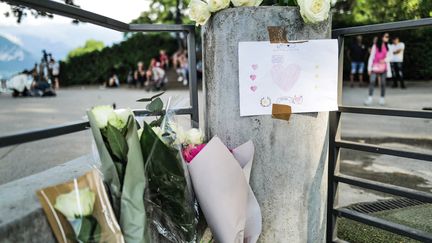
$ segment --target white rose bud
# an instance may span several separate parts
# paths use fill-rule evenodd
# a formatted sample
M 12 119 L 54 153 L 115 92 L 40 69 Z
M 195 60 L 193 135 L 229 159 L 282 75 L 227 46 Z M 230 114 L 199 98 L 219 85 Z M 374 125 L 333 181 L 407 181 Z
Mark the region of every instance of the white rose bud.
M 231 0 L 231 1 L 235 7 L 248 6 L 259 6 L 262 2 L 262 0 Z
M 88 188 L 80 189 L 78 191 L 74 190 L 68 193 L 59 195 L 56 199 L 56 203 L 55 203 L 54 207 L 62 213 L 67 219 L 71 220 L 85 216 L 91 215 L 93 213 L 93 209 L 95 200 L 95 193 Z
M 97 126 L 101 129 L 106 127 L 109 119 L 112 119 L 116 117 L 116 115 L 113 108 L 110 106 L 95 106 L 91 111 L 93 115 L 95 118 Z
M 207 22 L 211 15 L 210 10 L 208 4 L 200 0 L 192 0 L 189 5 L 190 12 L 190 16 L 191 20 L 195 21 L 197 26 L 198 25 L 203 25 Z
M 300 13 L 305 22 L 306 23 L 310 23 L 312 24 L 324 21 L 325 20 L 329 17 L 329 14 L 331 5 L 330 0 L 297 0 L 298 4 L 300 8 Z
M 186 137 L 186 143 L 190 145 L 198 145 L 203 143 L 203 141 L 204 137 L 202 133 L 199 129 L 193 128 L 188 131 L 187 130 Z
M 223 9 L 228 8 L 230 4 L 230 0 L 208 0 L 208 3 L 210 12 L 216 12 Z

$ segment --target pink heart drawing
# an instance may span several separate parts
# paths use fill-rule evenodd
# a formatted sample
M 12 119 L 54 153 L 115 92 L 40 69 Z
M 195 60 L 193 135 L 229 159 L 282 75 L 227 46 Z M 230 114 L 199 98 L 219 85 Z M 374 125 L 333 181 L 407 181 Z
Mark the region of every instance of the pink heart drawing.
M 257 90 L 257 86 L 254 85 L 249 88 L 254 92 Z
M 258 64 L 252 64 L 252 66 L 251 66 L 253 70 L 257 70 L 258 68 Z
M 252 74 L 251 76 L 250 74 L 250 78 L 252 81 L 256 81 L 254 80 L 258 77 L 254 74 Z
M 303 102 L 303 96 L 299 96 L 295 95 L 294 98 L 294 103 L 297 104 L 302 104 Z
M 288 92 L 295 84 L 299 79 L 301 71 L 301 67 L 297 64 L 290 64 L 286 66 L 284 66 L 281 64 L 274 64 L 271 70 L 271 76 L 273 81 L 278 87 L 286 92 Z

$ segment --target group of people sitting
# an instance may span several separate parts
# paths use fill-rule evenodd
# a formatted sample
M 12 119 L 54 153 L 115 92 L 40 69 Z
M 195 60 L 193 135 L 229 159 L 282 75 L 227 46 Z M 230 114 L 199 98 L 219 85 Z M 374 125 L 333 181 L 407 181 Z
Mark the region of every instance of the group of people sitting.
M 127 75 L 126 81 L 129 87 L 138 87 L 144 88 L 147 90 L 158 90 L 165 89 L 168 79 L 167 72 L 172 66 L 177 74 L 177 81 L 182 83 L 184 86 L 188 86 L 188 75 L 189 75 L 187 51 L 183 50 L 176 51 L 170 60 L 170 58 L 164 49 L 159 51 L 159 56 L 151 59 L 149 65 L 146 67 L 143 61 L 138 61 L 137 66 L 130 69 Z M 113 71 L 105 85 L 107 87 L 120 87 L 120 81 L 117 74 Z

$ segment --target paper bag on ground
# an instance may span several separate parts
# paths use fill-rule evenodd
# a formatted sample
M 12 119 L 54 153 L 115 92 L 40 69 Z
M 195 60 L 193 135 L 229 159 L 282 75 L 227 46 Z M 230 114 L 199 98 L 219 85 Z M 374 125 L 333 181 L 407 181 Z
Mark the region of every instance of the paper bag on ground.
M 52 230 L 58 242 L 64 243 L 69 242 L 98 242 L 123 243 L 124 241 L 120 228 L 117 222 L 112 209 L 102 181 L 97 170 L 92 170 L 84 175 L 71 181 L 61 184 L 43 189 L 37 192 L 37 194 Z

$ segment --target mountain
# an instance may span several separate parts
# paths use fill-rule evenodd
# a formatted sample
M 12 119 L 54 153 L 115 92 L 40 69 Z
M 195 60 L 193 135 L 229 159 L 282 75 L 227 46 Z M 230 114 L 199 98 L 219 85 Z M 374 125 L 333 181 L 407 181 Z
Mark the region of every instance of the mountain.
M 34 64 L 35 64 L 36 60 L 31 53 L 26 50 L 21 46 L 17 44 L 5 37 L 0 35 L 0 79 L 6 79 L 13 75 L 22 71 L 25 69 L 29 69 L 33 68 Z

